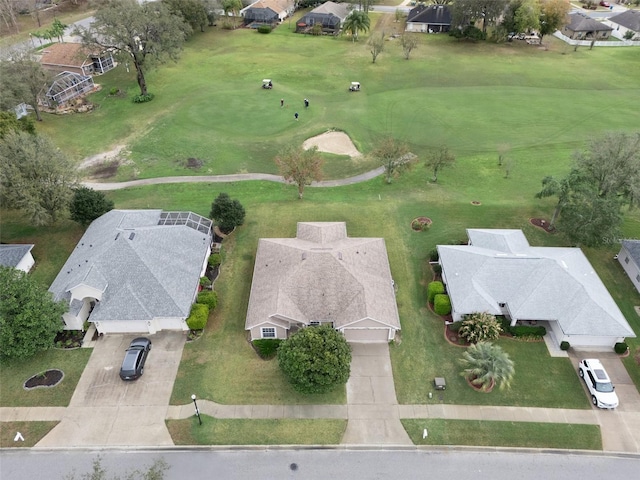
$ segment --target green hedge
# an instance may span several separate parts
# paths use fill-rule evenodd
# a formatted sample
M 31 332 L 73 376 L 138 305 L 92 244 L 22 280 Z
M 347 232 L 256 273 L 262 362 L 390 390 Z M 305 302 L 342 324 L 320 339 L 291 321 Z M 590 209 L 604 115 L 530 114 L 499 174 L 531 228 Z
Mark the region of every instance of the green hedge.
M 622 354 L 626 352 L 628 348 L 628 345 L 625 343 L 627 342 L 619 342 L 614 345 L 614 349 L 615 353 L 620 354 Z
M 216 308 L 218 299 L 217 296 L 217 292 L 213 291 L 201 291 L 197 297 L 197 303 L 205 305 L 208 307 L 209 311 L 213 311 Z
M 449 296 L 445 294 L 436 294 L 434 298 L 434 312 L 439 315 L 447 315 L 451 313 L 451 304 Z
M 536 326 L 516 325 L 518 326 L 510 327 L 507 331 L 515 337 L 543 337 L 546 333 L 546 328 L 542 326 Z
M 560 344 L 560 349 L 564 351 L 567 351 L 570 347 L 570 343 L 566 341 L 562 341 Z
M 434 298 L 437 294 L 441 294 L 445 293 L 445 289 L 444 284 L 440 281 L 434 281 L 429 283 L 427 292 L 428 296 L 428 303 L 433 304 L 434 302 Z
M 186 321 L 188 327 L 192 330 L 203 330 L 206 326 L 208 319 L 209 312 L 209 308 L 203 304 L 197 303 L 192 306 L 190 314 Z
M 282 340 L 278 339 L 258 339 L 253 341 L 253 344 L 258 353 L 261 358 L 268 359 L 275 357 L 278 348 Z
M 208 260 L 208 262 L 209 266 L 214 267 L 219 266 L 221 263 L 222 258 L 220 253 L 215 253 L 211 254 Z

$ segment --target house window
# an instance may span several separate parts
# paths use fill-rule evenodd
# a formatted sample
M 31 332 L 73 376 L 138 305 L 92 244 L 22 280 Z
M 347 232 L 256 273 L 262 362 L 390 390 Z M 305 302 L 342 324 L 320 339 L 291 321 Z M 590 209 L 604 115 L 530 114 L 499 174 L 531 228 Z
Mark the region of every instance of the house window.
M 624 260 L 626 265 L 627 264 L 629 263 L 629 257 L 627 256 L 626 255 Z
M 261 329 L 262 337 L 263 338 L 276 338 L 276 332 L 275 328 L 271 327 L 265 327 Z
M 311 321 L 310 324 L 310 326 L 319 326 L 320 324 L 320 322 L 318 321 Z

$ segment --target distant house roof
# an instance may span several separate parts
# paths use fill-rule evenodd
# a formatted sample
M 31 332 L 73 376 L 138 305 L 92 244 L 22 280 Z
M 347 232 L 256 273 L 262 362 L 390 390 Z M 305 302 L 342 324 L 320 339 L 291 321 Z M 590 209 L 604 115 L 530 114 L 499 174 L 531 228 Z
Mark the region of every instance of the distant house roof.
M 336 329 L 364 319 L 370 319 L 398 330 L 400 324 L 385 243 L 383 238 L 351 238 L 347 236 L 345 222 L 300 222 L 297 227 L 297 236 L 293 238 L 263 238 L 259 239 L 246 322 L 247 329 L 269 322 L 277 323 L 282 319 L 307 325 L 314 321 L 332 322 Z
M 497 315 L 502 313 L 499 303 L 506 303 L 514 319 L 557 321 L 564 333 L 570 335 L 635 337 L 635 334 L 583 252 L 579 248 L 531 247 L 521 230 L 501 230 L 467 229 L 470 245 L 438 245 L 440 260 L 453 306 L 458 313 L 488 312 Z
M 622 13 L 610 18 L 609 21 L 616 24 L 620 25 L 630 30 L 640 33 L 640 11 L 628 9 Z
M 335 28 L 339 27 L 344 19 L 349 15 L 347 4 L 340 4 L 329 1 L 315 8 L 298 20 L 297 25 L 302 26 L 318 24 L 322 24 L 326 28 L 330 27 Z
M 92 222 L 49 289 L 57 300 L 65 299 L 71 302 L 72 290 L 82 285 L 104 293 L 91 314 L 90 321 L 129 320 L 150 320 L 160 317 L 188 317 L 211 240 L 211 221 L 191 212 L 164 212 L 160 210 L 113 210 Z
M 412 23 L 420 23 L 438 25 L 451 25 L 451 13 L 450 8 L 446 5 L 420 5 L 410 10 L 407 18 L 407 22 Z
M 111 53 L 102 54 L 97 50 L 91 49 L 81 44 L 75 43 L 53 43 L 42 50 L 42 54 L 40 62 L 44 68 L 56 71 L 75 71 L 78 73 L 88 74 L 94 72 L 94 58 L 105 57 L 111 57 Z M 112 60 L 105 71 L 113 67 Z
M 628 251 L 629 255 L 636 265 L 640 268 L 640 240 L 622 240 L 622 244 L 625 248 Z
M 277 16 L 285 12 L 287 12 L 293 8 L 293 4 L 291 0 L 257 0 L 248 6 L 244 8 L 240 11 L 241 15 L 246 16 L 249 11 L 253 16 L 260 10 L 269 10 Z
M 348 5 L 345 3 L 337 3 L 330 1 L 328 1 L 310 11 L 310 13 L 317 13 L 332 14 L 342 19 L 346 18 L 349 14 Z
M 0 244 L 0 265 L 13 268 L 17 267 L 24 257 L 29 254 L 34 246 L 33 244 Z
M 579 32 L 612 31 L 613 29 L 607 25 L 592 18 L 580 12 L 574 12 L 569 14 L 570 22 L 566 27 L 568 29 L 575 32 Z

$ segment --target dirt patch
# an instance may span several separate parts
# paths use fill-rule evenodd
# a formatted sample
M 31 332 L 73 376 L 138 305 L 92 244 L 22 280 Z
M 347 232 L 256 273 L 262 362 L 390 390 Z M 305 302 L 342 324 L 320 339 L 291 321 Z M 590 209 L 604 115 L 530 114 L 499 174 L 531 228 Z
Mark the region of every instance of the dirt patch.
M 109 163 L 114 160 L 118 160 L 125 147 L 124 145 L 118 145 L 111 150 L 95 155 L 85 158 L 81 163 L 78 168 L 83 169 Z
M 308 139 L 303 143 L 303 147 L 305 150 L 315 146 L 317 147 L 319 151 L 329 153 L 340 155 L 347 155 L 353 158 L 361 157 L 362 155 L 355 146 L 348 135 L 343 132 L 335 131 L 331 131 Z

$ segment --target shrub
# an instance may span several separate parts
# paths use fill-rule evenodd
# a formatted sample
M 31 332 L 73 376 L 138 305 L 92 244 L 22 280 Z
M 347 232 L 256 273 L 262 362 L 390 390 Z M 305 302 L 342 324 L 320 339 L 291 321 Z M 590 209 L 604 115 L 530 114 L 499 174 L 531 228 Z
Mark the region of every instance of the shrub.
M 208 307 L 209 311 L 213 311 L 216 308 L 218 299 L 217 296 L 217 292 L 213 291 L 203 291 L 198 294 L 197 299 L 197 303 L 205 305 Z
M 210 279 L 208 277 L 204 276 L 200 278 L 199 283 L 201 287 L 206 288 L 210 287 L 212 283 Z
M 208 319 L 209 312 L 209 308 L 203 304 L 197 303 L 192 306 L 190 314 L 186 321 L 188 327 L 192 330 L 203 330 L 206 326 Z
M 439 315 L 447 315 L 451 313 L 451 304 L 449 296 L 445 294 L 436 294 L 434 298 L 434 312 Z
M 445 293 L 445 289 L 444 284 L 440 281 L 434 281 L 429 284 L 427 294 L 428 292 L 428 303 L 433 304 L 434 302 L 434 298 L 437 294 L 441 294 Z
M 270 26 L 266 25 L 260 25 L 257 29 L 258 32 L 262 34 L 267 34 L 271 33 L 272 29 Z
M 501 326 L 495 316 L 486 312 L 478 312 L 465 316 L 458 334 L 470 343 L 475 343 L 483 341 L 498 339 L 502 330 Z
M 220 254 L 218 253 L 213 253 L 215 254 L 211 254 L 208 260 L 208 264 L 212 267 L 216 267 L 220 265 L 222 259 Z
M 566 341 L 562 341 L 560 344 L 560 349 L 564 351 L 568 350 L 570 347 L 570 343 Z
M 511 333 L 511 328 L 510 321 L 507 317 L 503 316 L 499 316 L 495 318 L 497 318 L 501 325 L 503 332 L 507 333 Z
M 434 273 L 438 275 L 440 275 L 442 272 L 442 266 L 439 264 L 433 264 L 432 267 Z
M 546 335 L 546 328 L 542 326 L 517 325 L 513 327 L 509 327 L 509 332 L 515 337 L 533 337 L 540 338 Z
M 439 260 L 439 254 L 437 248 L 433 248 L 429 253 L 429 259 L 431 262 L 435 262 Z
M 145 95 L 137 95 L 133 97 L 133 102 L 136 103 L 143 103 L 151 101 L 154 97 L 153 93 L 149 93 Z
M 258 339 L 253 341 L 253 345 L 261 358 L 268 359 L 275 357 L 276 354 L 282 340 L 278 339 Z
M 619 342 L 614 345 L 614 349 L 615 353 L 620 354 L 622 354 L 626 352 L 628 348 L 628 345 L 625 343 L 627 342 Z
M 113 96 L 117 95 L 119 92 L 119 91 L 118 87 L 111 87 L 110 91 L 109 92 L 110 95 Z
M 458 332 L 460 329 L 462 325 L 462 323 L 461 321 L 457 321 L 448 325 L 449 330 L 452 332 Z

